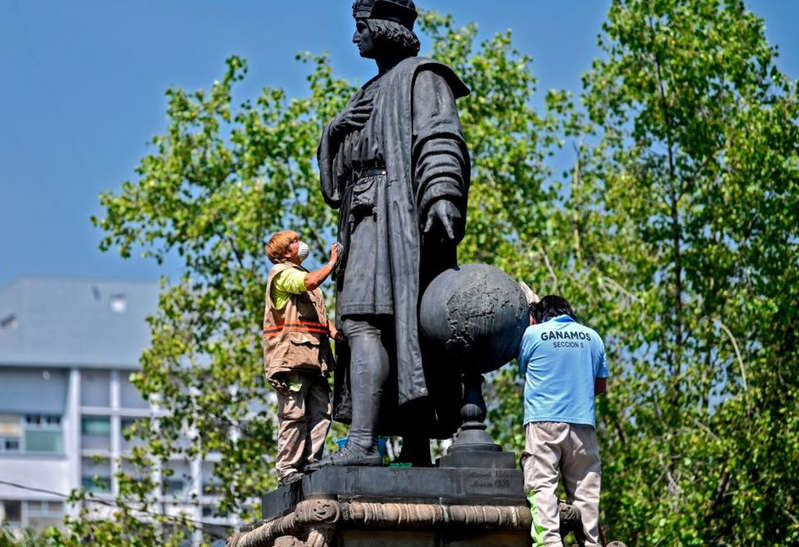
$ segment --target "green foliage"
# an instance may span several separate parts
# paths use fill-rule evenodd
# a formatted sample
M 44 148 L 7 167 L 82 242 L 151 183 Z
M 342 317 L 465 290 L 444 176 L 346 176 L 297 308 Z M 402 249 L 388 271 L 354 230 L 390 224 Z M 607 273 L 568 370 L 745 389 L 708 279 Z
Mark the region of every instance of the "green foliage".
M 45 541 L 44 536 L 48 533 L 46 531 L 42 534 L 27 530 L 12 529 L 3 522 L 0 526 L 0 547 L 36 547 Z
M 799 143 L 797 85 L 778 72 L 760 20 L 736 0 L 614 0 L 599 40 L 605 53 L 585 76 L 581 109 L 574 106 L 568 93 L 551 90 L 541 111 L 532 107 L 536 89 L 530 58 L 515 50 L 507 32 L 478 43 L 476 26 L 454 27 L 451 18 L 424 12 L 418 25 L 432 40 L 434 57 L 452 66 L 473 92 L 458 104 L 473 162 L 467 234 L 460 248 L 461 262 L 491 262 L 544 293 L 561 293 L 572 301 L 582 319 L 604 335 L 615 379 L 598 406 L 604 465 L 603 524 L 609 535 L 634 545 L 789 544 L 799 541 L 798 382 L 792 373 L 799 367 L 799 227 Z M 246 73 L 246 61 L 231 56 L 224 77 L 207 91 L 168 90 L 168 126 L 136 168 L 136 180 L 100 197 L 106 214 L 92 221 L 106 233 L 100 247 L 127 256 L 139 249 L 161 263 L 168 255 L 181 259 L 185 274 L 176 284 L 163 283 L 158 312 L 150 320 L 152 343 L 133 382 L 163 410 L 151 421 L 137 422 L 130 433 L 147 441 L 134 450 L 110 519 L 93 520 L 85 511 L 50 542 L 64 546 L 92 540 L 118 545 L 171 544 L 195 526 L 191 521 L 158 516 L 152 493 L 159 479 L 151 471 L 174 454 L 192 459 L 219 452 L 215 470 L 222 483 L 218 514 L 256 521 L 259 495 L 274 486 L 274 407 L 262 374 L 260 327 L 267 262 L 262 246 L 269 233 L 293 227 L 312 243 L 315 260 L 323 260 L 336 221 L 318 191 L 315 150 L 324 123 L 342 108 L 355 87 L 335 77 L 325 57 L 305 54 L 298 57 L 310 67 L 308 96 L 289 100 L 281 90 L 266 88 L 256 100 L 233 105 L 233 89 Z M 522 449 L 521 379 L 511 366 L 492 375 L 486 387 L 492 436 L 510 449 Z M 574 166 L 561 177 L 552 175 L 550 156 L 566 142 L 573 146 Z M 188 432 L 192 441 L 187 447 L 177 441 Z
M 795 307 L 799 269 L 797 214 L 799 202 L 797 85 L 781 75 L 774 64 L 775 50 L 765 40 L 763 21 L 744 9 L 743 1 L 685 0 L 679 2 L 619 0 L 612 5 L 599 42 L 606 54 L 584 78 L 584 102 L 598 138 L 588 170 L 603 194 L 600 222 L 587 229 L 610 241 L 599 242 L 596 266 L 625 289 L 619 296 L 620 316 L 595 316 L 597 325 L 610 339 L 623 374 L 603 408 L 605 448 L 605 516 L 618 535 L 648 543 L 685 544 L 791 544 L 799 540 L 796 464 L 789 448 L 799 442 L 797 427 L 796 330 L 799 319 Z

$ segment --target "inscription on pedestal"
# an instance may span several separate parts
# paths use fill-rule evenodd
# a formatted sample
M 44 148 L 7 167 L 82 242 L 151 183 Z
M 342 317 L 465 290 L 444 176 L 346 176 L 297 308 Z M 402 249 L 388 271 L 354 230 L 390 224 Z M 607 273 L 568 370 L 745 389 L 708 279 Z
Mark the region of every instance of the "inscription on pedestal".
M 472 472 L 470 476 L 465 479 L 467 483 L 464 490 L 473 494 L 485 494 L 490 495 L 494 493 L 498 490 L 507 490 L 511 488 L 511 480 L 506 477 L 499 477 L 497 472 L 487 471 L 482 471 L 478 472 Z

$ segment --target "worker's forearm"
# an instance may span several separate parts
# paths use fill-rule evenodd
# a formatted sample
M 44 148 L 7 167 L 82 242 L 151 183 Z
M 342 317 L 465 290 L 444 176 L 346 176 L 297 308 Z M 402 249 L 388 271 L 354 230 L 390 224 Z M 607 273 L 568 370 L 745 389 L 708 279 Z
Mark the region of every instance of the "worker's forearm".
M 324 281 L 333 271 L 335 264 L 329 262 L 317 270 L 308 273 L 305 277 L 305 285 L 307 290 L 313 290 L 320 286 Z

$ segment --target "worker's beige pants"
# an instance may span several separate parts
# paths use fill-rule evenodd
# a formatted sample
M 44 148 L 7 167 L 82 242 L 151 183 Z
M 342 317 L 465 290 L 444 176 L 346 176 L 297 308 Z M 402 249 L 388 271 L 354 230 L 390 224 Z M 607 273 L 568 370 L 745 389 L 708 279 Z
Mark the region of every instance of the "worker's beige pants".
M 276 467 L 278 478 L 282 478 L 302 468 L 305 464 L 317 461 L 321 456 L 324 446 L 325 439 L 331 423 L 331 406 L 329 398 L 329 387 L 326 379 L 319 372 L 293 372 L 287 378 L 288 389 L 277 391 L 279 427 L 278 425 Z
M 601 467 L 596 432 L 592 426 L 555 422 L 533 422 L 526 425 L 526 443 L 522 458 L 526 493 L 531 501 L 533 524 L 531 534 L 535 545 L 562 545 L 559 530 L 559 514 L 556 493 L 559 475 L 561 473 L 567 495 L 580 512 L 588 546 L 599 545 L 598 518 L 601 479 Z

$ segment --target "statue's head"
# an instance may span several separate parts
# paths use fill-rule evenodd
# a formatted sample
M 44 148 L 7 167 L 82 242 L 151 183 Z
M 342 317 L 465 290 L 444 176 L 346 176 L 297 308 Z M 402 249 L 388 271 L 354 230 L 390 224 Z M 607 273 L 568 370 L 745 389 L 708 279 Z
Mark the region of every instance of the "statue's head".
M 412 30 L 417 16 L 416 8 L 412 0 L 356 0 L 353 6 L 353 16 L 356 21 L 356 30 L 352 40 L 358 47 L 361 56 L 367 58 L 375 58 L 383 56 L 414 56 L 418 53 L 420 45 L 418 38 Z

